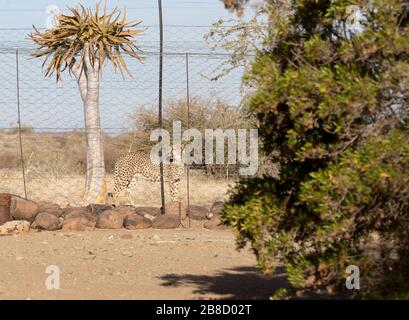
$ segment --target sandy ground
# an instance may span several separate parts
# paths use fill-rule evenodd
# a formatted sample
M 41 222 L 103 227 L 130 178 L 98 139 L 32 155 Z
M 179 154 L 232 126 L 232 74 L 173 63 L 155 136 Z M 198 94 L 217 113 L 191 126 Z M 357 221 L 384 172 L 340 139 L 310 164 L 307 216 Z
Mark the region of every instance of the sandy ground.
M 129 231 L 125 230 L 100 230 L 77 233 L 60 231 L 31 233 L 24 235 L 0 237 L 0 299 L 267 299 L 279 287 L 285 285 L 285 278 L 283 274 L 278 274 L 273 278 L 264 278 L 256 269 L 256 259 L 248 248 L 239 252 L 235 250 L 234 236 L 230 230 L 211 231 L 194 226 L 190 229 Z M 60 290 L 50 290 L 46 289 L 46 268 L 50 265 L 57 265 L 60 271 Z

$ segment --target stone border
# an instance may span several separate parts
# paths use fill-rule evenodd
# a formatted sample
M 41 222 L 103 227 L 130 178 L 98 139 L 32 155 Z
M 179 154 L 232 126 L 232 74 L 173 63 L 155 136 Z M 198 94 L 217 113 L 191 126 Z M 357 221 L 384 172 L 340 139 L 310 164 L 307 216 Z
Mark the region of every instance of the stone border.
M 141 207 L 121 206 L 115 207 L 107 205 L 90 205 L 86 207 L 67 207 L 63 208 L 54 203 L 40 202 L 37 203 L 14 195 L 8 195 L 11 199 L 9 207 L 2 210 L 10 213 L 3 216 L 7 217 L 0 226 L 0 235 L 14 234 L 19 233 L 26 232 L 30 229 L 53 231 L 60 230 L 81 231 L 85 231 L 97 229 L 123 229 L 134 230 L 151 228 L 160 229 L 174 229 L 184 226 L 183 221 L 190 219 L 196 220 L 204 222 L 204 228 L 211 229 L 223 229 L 228 228 L 222 224 L 221 215 L 224 203 L 220 202 L 214 203 L 210 210 L 201 206 L 192 205 L 187 208 L 182 202 L 171 202 L 166 205 L 166 214 L 162 216 L 160 208 L 154 207 Z

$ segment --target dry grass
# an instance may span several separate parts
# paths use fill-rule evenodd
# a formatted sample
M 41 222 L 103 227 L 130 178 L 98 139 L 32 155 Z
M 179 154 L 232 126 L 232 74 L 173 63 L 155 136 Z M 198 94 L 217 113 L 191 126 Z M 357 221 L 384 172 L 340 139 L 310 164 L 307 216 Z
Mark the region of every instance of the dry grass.
M 80 205 L 85 185 L 86 155 L 86 147 L 84 133 L 79 131 L 74 131 L 59 133 L 43 133 L 26 130 L 23 134 L 23 143 L 24 163 L 26 175 L 27 198 L 37 201 L 49 201 L 62 204 Z M 24 190 L 21 166 L 21 159 L 18 135 L 16 131 L 0 132 L 0 191 L 24 196 Z M 107 171 L 108 191 L 112 191 L 113 180 L 112 175 L 115 162 L 121 155 L 128 152 L 130 147 L 134 150 L 144 150 L 149 147 L 146 142 L 146 133 L 140 132 L 136 134 L 128 133 L 118 136 L 104 135 L 104 144 L 105 162 Z M 225 199 L 229 183 L 226 179 L 207 176 L 196 170 L 192 170 L 190 189 L 190 199 L 191 204 L 210 206 L 214 201 Z M 132 195 L 134 203 L 143 206 L 160 205 L 160 188 L 159 184 L 146 181 L 141 181 L 137 186 Z M 180 198 L 183 202 L 187 202 L 186 179 L 181 181 Z M 123 203 L 127 202 L 126 194 L 122 194 L 119 200 Z M 169 202 L 170 195 L 166 187 L 166 197 Z
M 227 200 L 227 192 L 230 184 L 225 180 L 209 178 L 202 176 L 193 176 L 190 180 L 190 203 L 192 204 L 201 205 L 209 207 L 216 201 Z M 143 206 L 159 206 L 161 202 L 160 191 L 160 184 L 141 180 L 135 189 L 132 195 L 132 198 L 136 205 Z M 182 179 L 180 189 L 180 200 L 186 203 L 187 201 L 187 194 L 186 179 Z M 165 194 L 167 201 L 170 201 L 170 195 L 167 187 L 165 184 L 166 194 Z M 122 203 L 127 201 L 124 193 L 119 199 Z
M 25 166 L 31 174 L 42 176 L 46 174 L 54 175 L 58 178 L 61 175 L 73 174 L 73 173 L 81 175 L 85 173 L 86 167 L 86 145 L 84 133 L 79 131 L 70 131 L 72 132 L 54 133 L 39 133 L 31 132 L 22 134 L 24 159 Z M 104 152 L 106 168 L 109 174 L 113 171 L 114 165 L 117 158 L 122 154 L 128 152 L 133 140 L 133 145 L 139 145 L 140 134 L 135 134 L 127 133 L 122 135 L 114 137 L 108 135 L 104 135 Z M 21 168 L 21 159 L 18 134 L 11 131 L 11 133 L 0 133 L 0 169 L 12 169 Z
M 73 175 L 61 175 L 57 177 L 49 174 L 43 176 L 27 174 L 27 190 L 28 198 L 37 201 L 48 201 L 60 204 L 68 204 L 75 206 L 80 205 L 85 183 L 85 177 L 79 174 Z M 234 183 L 223 179 L 210 178 L 197 174 L 193 174 L 190 180 L 190 203 L 210 207 L 213 202 L 226 199 L 229 185 Z M 160 197 L 160 184 L 141 180 L 136 187 L 132 194 L 132 198 L 135 204 L 141 206 L 159 206 L 161 202 Z M 21 172 L 17 170 L 0 169 L 0 193 L 5 192 L 23 196 L 24 192 L 23 181 Z M 180 200 L 187 203 L 187 193 L 186 178 L 181 180 L 180 193 Z M 108 175 L 108 190 L 112 190 L 113 180 L 112 175 Z M 124 192 L 119 198 L 120 203 L 126 203 L 127 199 Z M 166 184 L 166 198 L 169 202 L 170 196 Z

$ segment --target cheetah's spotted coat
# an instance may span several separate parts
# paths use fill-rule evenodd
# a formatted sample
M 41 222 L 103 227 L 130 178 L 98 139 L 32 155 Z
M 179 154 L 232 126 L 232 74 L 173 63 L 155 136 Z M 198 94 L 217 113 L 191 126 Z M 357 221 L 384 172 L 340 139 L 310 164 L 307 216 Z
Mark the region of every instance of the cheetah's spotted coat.
M 112 195 L 116 202 L 119 194 L 126 188 L 128 198 L 132 204 L 133 202 L 130 195 L 136 184 L 140 178 L 154 182 L 160 182 L 160 165 L 158 164 L 152 163 L 150 155 L 142 152 L 132 152 L 122 157 L 115 163 L 114 180 L 114 191 Z M 164 164 L 164 181 L 169 184 L 171 197 L 171 201 L 177 201 L 179 190 L 179 186 L 181 175 L 183 174 L 184 168 L 183 164 L 177 163 L 172 163 L 168 164 Z

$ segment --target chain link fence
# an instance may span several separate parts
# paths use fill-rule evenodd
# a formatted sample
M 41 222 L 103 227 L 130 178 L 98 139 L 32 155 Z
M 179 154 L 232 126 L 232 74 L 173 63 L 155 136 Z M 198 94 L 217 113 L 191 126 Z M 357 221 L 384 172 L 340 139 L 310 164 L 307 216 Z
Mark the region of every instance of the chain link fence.
M 0 181 L 0 191 L 23 196 L 38 201 L 48 201 L 78 205 L 81 201 L 85 186 L 86 144 L 84 132 L 84 109 L 75 78 L 66 71 L 61 82 L 56 84 L 55 78 L 44 78 L 41 60 L 30 58 L 33 49 L 24 37 L 28 30 L 7 30 L 0 30 Z M 153 40 L 158 27 L 147 28 L 148 39 L 141 39 L 144 62 L 128 58 L 127 63 L 133 77 L 123 77 L 108 65 L 104 70 L 101 81 L 100 98 L 101 125 L 103 133 L 104 151 L 108 177 L 108 189 L 112 190 L 112 170 L 117 157 L 131 149 L 138 149 L 138 134 L 135 113 L 141 108 L 157 110 L 158 102 L 158 74 L 159 54 L 153 51 L 157 46 Z M 218 66 L 226 57 L 225 53 L 209 51 L 201 40 L 204 28 L 175 28 L 166 28 L 165 38 L 163 102 L 165 111 L 169 104 L 187 99 L 187 72 L 189 73 L 190 97 L 199 99 L 210 105 L 222 102 L 231 107 L 237 107 L 242 99 L 241 82 L 242 70 L 238 69 L 217 81 L 212 81 Z M 219 199 L 225 194 L 227 183 L 208 179 L 192 183 L 190 189 L 192 201 L 201 204 Z M 135 193 L 136 203 L 150 205 L 160 203 L 160 184 L 148 186 L 145 182 Z M 181 197 L 186 197 L 186 184 L 182 183 Z M 207 190 L 208 197 L 203 199 L 203 187 Z

